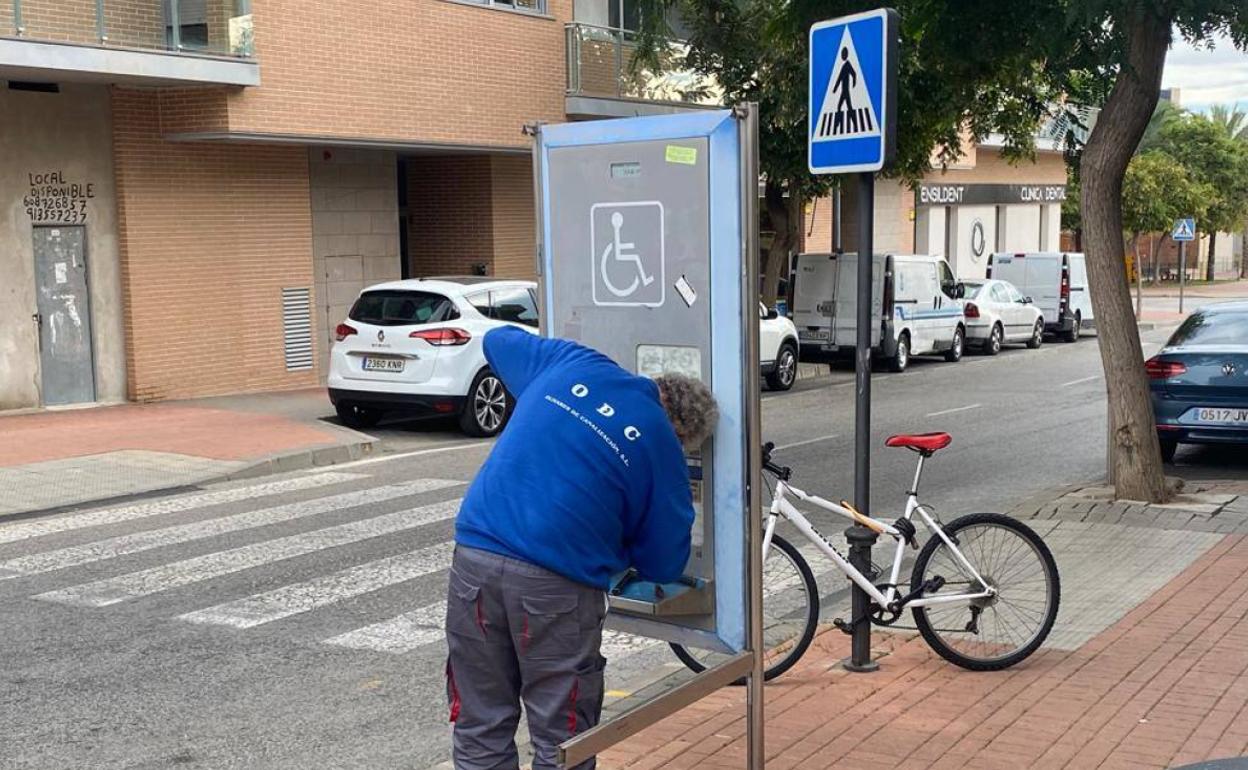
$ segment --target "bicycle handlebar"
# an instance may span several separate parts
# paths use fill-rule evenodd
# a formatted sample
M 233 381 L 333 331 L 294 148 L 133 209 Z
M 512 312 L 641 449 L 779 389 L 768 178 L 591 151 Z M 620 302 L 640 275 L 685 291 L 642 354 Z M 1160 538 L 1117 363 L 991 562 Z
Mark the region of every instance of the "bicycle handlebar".
M 791 478 L 792 472 L 791 468 L 773 463 L 771 459 L 771 454 L 775 447 L 774 442 L 768 442 L 763 445 L 761 458 L 763 470 L 771 473 L 779 478 L 780 480 L 787 481 Z

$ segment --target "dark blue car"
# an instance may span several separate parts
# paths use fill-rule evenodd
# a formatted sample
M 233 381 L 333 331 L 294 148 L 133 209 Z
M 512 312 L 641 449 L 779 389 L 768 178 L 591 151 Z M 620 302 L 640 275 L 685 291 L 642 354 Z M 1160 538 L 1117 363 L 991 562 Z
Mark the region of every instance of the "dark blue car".
M 1179 444 L 1248 443 L 1248 302 L 1237 301 L 1211 305 L 1192 313 L 1173 334 L 1163 349 L 1146 363 L 1163 460 L 1171 462 Z

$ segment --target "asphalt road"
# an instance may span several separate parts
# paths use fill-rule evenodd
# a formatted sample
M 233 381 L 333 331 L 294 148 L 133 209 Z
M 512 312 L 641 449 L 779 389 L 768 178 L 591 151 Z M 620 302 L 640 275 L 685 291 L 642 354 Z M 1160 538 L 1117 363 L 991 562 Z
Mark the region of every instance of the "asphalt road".
M 489 442 L 469 442 L 437 425 L 402 423 L 382 430 L 427 448 L 350 465 L 215 487 L 209 491 L 0 525 L 0 768 L 426 768 L 447 758 L 441 611 L 456 501 L 488 452 Z M 918 359 L 906 374 L 874 377 L 872 502 L 878 516 L 899 508 L 913 471 L 914 454 L 882 447 L 884 437 L 894 432 L 948 430 L 956 439 L 930 463 L 921 494 L 947 518 L 966 511 L 1003 510 L 1048 488 L 1098 477 L 1103 467 L 1105 412 L 1098 352 L 1093 339 L 1070 345 L 1050 343 L 1037 352 L 1013 347 L 994 359 L 969 356 L 958 365 Z M 781 447 L 776 459 L 794 467 L 796 485 L 833 499 L 853 496 L 853 374 L 839 371 L 763 400 L 764 434 Z M 614 634 L 608 641 L 609 688 L 624 694 L 676 668 L 663 646 Z M 1245 460 L 1229 453 L 1190 452 L 1180 457 L 1211 476 L 1245 472 Z M 816 524 L 835 534 L 843 525 L 816 515 Z M 1155 345 L 1164 333 L 1145 335 Z

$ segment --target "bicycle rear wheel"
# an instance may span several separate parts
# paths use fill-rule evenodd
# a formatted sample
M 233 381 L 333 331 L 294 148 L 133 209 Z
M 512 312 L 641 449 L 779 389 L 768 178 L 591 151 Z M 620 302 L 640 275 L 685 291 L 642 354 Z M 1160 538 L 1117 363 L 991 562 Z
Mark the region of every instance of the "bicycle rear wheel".
M 779 535 L 774 535 L 763 566 L 763 618 L 764 680 L 769 681 L 790 669 L 807 650 L 814 636 L 818 622 L 819 606 L 818 590 L 813 574 L 801 553 L 790 543 Z M 701 672 L 728 658 L 723 654 L 672 643 L 671 648 L 678 658 L 694 672 Z M 739 685 L 745 684 L 744 678 L 733 683 Z
M 985 513 L 963 516 L 946 525 L 943 530 L 988 585 L 997 590 L 996 596 L 911 608 L 915 623 L 926 642 L 943 658 L 962 667 L 977 671 L 1000 670 L 1019 663 L 1038 649 L 1051 630 L 1058 611 L 1060 592 L 1058 570 L 1050 550 L 1033 530 L 1021 522 L 1000 514 Z M 936 592 L 924 593 L 924 597 L 983 592 L 984 586 L 965 569 L 943 540 L 932 536 L 917 557 L 910 582 L 913 589 L 938 576 L 945 582 Z

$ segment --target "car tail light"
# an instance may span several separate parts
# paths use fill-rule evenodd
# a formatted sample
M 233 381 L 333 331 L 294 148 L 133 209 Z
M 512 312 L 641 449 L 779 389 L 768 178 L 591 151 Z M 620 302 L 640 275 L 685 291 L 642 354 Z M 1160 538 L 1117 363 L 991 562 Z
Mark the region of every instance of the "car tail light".
M 418 330 L 410 333 L 409 338 L 422 339 L 434 346 L 458 346 L 467 344 L 471 339 L 471 335 L 465 330 L 454 328 L 442 328 L 427 330 Z
M 964 311 L 965 317 L 970 318 L 980 318 L 980 310 L 974 303 L 968 302 L 965 304 Z
M 1070 292 L 1070 275 L 1068 266 L 1063 266 L 1061 275 L 1060 294 L 1060 307 L 1062 311 L 1066 310 L 1069 304 Z
M 1186 372 L 1187 368 L 1185 364 L 1179 361 L 1165 359 L 1158 357 L 1152 357 L 1145 362 L 1145 369 L 1147 374 L 1150 379 L 1166 379 L 1178 376 Z
M 357 334 L 357 330 L 353 327 L 345 323 L 339 323 L 335 330 L 335 337 L 336 341 L 343 341 L 346 337 Z

